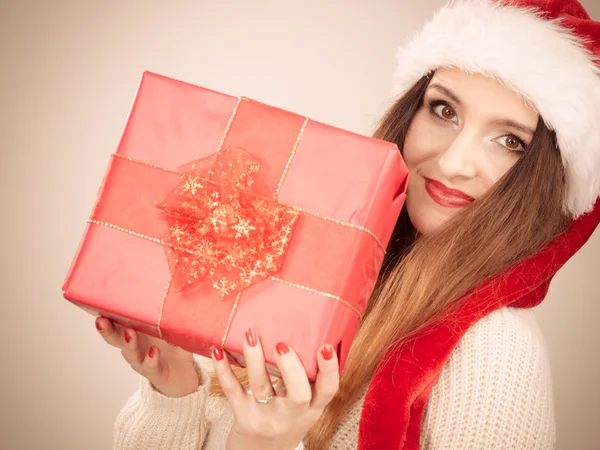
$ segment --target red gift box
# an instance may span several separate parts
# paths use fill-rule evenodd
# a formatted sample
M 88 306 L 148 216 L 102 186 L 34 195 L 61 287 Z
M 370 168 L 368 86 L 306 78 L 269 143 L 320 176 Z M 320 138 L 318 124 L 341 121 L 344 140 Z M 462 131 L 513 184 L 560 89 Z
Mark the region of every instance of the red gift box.
M 335 128 L 243 97 L 237 98 L 145 71 L 116 152 L 112 156 L 93 211 L 63 287 L 63 297 L 86 310 L 207 357 L 212 346 L 222 347 L 241 365 L 244 333 L 251 326 L 259 335 L 271 373 L 278 374 L 272 359 L 274 345 L 283 340 L 298 353 L 311 381 L 317 373 L 316 349 L 326 342 L 336 347 L 342 368 L 362 313 L 376 283 L 387 245 L 405 199 L 408 172 L 396 145 Z

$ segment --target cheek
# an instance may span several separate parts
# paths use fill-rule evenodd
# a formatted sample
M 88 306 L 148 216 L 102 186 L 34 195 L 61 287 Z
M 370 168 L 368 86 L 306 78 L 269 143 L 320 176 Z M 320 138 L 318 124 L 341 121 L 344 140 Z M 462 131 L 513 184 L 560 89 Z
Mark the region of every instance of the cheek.
M 409 187 L 405 205 L 410 221 L 417 231 L 423 235 L 427 235 L 433 232 L 454 214 L 458 211 L 456 210 L 440 208 L 436 206 L 429 197 L 424 188 L 422 179 L 417 179 L 414 176 L 409 183 Z
M 448 137 L 443 135 L 429 123 L 428 113 L 422 108 L 415 116 L 408 129 L 403 149 L 403 156 L 409 170 L 413 169 L 429 161 L 434 159 L 449 145 L 448 141 Z
M 484 185 L 484 189 L 487 190 L 500 180 L 516 163 L 519 159 L 518 155 L 504 152 L 501 150 L 494 150 L 498 153 L 491 153 L 493 155 L 480 161 L 479 168 L 479 177 Z

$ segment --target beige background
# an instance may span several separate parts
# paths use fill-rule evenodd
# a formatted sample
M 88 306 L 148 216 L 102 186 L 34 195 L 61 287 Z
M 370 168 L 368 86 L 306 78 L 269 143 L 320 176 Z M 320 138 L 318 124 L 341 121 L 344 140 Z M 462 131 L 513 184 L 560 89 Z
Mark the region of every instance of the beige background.
M 1 178 L 2 250 L 0 329 L 2 358 L 0 440 L 1 449 L 109 449 L 113 421 L 121 406 L 136 387 L 137 377 L 121 359 L 118 351 L 105 345 L 94 329 L 93 318 L 61 298 L 60 287 L 77 246 L 111 152 L 116 145 L 142 70 L 147 69 L 235 95 L 244 95 L 367 135 L 387 104 L 395 62 L 392 55 L 398 43 L 423 22 L 443 0 L 415 1 L 405 0 L 269 2 L 259 0 L 166 2 L 152 1 L 61 1 L 1 0 L 0 5 Z M 559 449 L 593 449 L 600 443 L 600 355 L 598 351 L 600 308 L 599 260 L 600 232 L 556 277 L 549 296 L 537 312 L 548 342 L 555 381 Z M 600 0 L 583 0 L 593 17 L 600 19 Z

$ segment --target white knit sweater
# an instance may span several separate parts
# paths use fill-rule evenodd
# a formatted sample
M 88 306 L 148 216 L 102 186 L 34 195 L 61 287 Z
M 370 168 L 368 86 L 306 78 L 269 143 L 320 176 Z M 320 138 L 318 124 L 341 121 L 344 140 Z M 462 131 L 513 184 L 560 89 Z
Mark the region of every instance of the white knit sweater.
M 543 338 L 531 310 L 502 308 L 481 320 L 467 331 L 444 368 L 433 389 L 426 409 L 422 428 L 421 449 L 459 450 L 466 449 L 554 449 L 555 433 L 551 376 Z M 231 410 L 226 400 L 207 395 L 206 369 L 198 366 L 203 382 L 198 391 L 183 398 L 167 398 L 155 390 L 145 378 L 140 378 L 140 387 L 128 401 L 119 414 L 114 427 L 114 450 L 220 450 L 225 448 L 225 442 L 233 421 Z M 356 449 L 363 396 L 349 412 L 339 428 L 329 448 L 343 450 Z

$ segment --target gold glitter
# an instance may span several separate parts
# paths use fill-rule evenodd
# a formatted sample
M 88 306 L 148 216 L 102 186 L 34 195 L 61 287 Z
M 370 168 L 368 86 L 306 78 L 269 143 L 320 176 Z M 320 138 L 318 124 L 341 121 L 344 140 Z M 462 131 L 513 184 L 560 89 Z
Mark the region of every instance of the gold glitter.
M 163 217 L 169 225 L 169 232 L 163 240 L 173 249 L 178 263 L 175 267 L 174 285 L 177 290 L 210 279 L 215 289 L 224 297 L 237 293 L 279 271 L 292 235 L 292 230 L 300 214 L 290 207 L 269 199 L 258 197 L 247 190 L 258 170 L 258 164 L 250 154 L 240 149 L 235 150 L 225 149 L 219 152 L 212 169 L 212 180 L 202 179 L 196 172 L 183 176 L 181 184 L 159 204 Z M 251 270 L 259 275 L 251 277 L 245 276 Z M 214 201 L 214 192 L 218 192 L 220 200 Z M 203 189 L 197 190 L 199 184 Z
M 165 300 L 168 294 L 171 284 L 172 278 L 172 274 L 170 274 L 168 280 L 166 287 L 161 300 L 161 305 L 158 318 L 157 321 L 157 326 L 159 337 L 164 340 L 162 333 L 161 324 L 162 317 Z
M 230 129 L 233 121 L 237 113 L 237 111 L 242 100 L 242 97 L 238 97 L 237 101 L 231 116 L 230 117 L 223 134 L 219 143 L 219 148 L 218 146 L 217 152 L 221 150 Z
M 110 223 L 99 221 L 92 219 L 88 219 L 87 222 L 93 224 L 100 225 L 115 229 L 122 232 L 152 241 L 153 242 L 158 243 L 164 245 L 168 244 L 160 239 L 156 238 L 143 234 L 138 233 Z
M 316 290 L 309 287 L 294 283 L 293 283 L 271 276 L 270 279 L 287 285 L 293 287 L 303 290 L 311 292 L 322 296 L 336 300 L 356 313 L 360 319 L 361 315 L 360 311 L 351 304 L 342 299 L 341 297 L 331 294 Z
M 302 208 L 298 207 L 293 208 L 297 210 L 304 213 L 312 215 L 321 219 L 333 222 L 339 225 L 345 226 L 357 229 L 366 233 L 373 237 L 380 248 L 386 254 L 386 249 L 381 243 L 379 239 L 374 232 L 366 228 L 361 226 L 340 221 L 339 220 L 324 216 L 320 214 L 312 212 Z
M 257 228 L 251 225 L 250 224 L 250 220 L 244 219 L 240 219 L 240 220 L 237 224 L 232 227 L 236 232 L 235 238 L 245 237 L 249 237 L 251 231 L 255 230 Z
M 150 167 L 173 173 L 177 173 L 181 174 L 182 172 L 175 170 L 170 169 L 156 165 L 150 164 L 146 162 L 130 158 L 117 153 L 115 153 L 111 155 L 111 156 L 132 162 L 144 165 Z
M 309 120 L 308 116 L 304 121 L 296 140 L 293 147 L 292 151 L 285 167 L 277 188 L 274 194 L 274 198 L 277 198 L 282 186 L 292 161 L 295 156 L 298 145 L 306 127 Z
M 232 124 L 234 119 L 237 114 L 238 109 L 240 104 L 242 100 L 242 97 L 238 97 L 236 104 L 226 126 L 223 134 L 219 142 L 219 146 L 213 156 L 211 163 L 211 167 L 209 170 L 209 176 L 213 175 L 212 169 L 220 151 L 222 150 L 223 146 Z
M 234 301 L 230 315 L 228 321 L 225 331 L 222 338 L 221 344 L 221 348 L 223 349 L 227 338 L 233 318 L 238 306 L 241 295 L 241 291 L 240 293 L 238 293 Z

